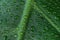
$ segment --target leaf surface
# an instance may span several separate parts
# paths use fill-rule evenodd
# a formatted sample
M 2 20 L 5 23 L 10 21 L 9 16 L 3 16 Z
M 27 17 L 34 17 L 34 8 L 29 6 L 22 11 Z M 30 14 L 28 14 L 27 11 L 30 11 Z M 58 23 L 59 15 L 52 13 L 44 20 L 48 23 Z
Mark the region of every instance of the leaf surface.
M 39 1 L 35 0 L 0 0 L 0 40 L 60 40 L 60 0 L 37 0 Z

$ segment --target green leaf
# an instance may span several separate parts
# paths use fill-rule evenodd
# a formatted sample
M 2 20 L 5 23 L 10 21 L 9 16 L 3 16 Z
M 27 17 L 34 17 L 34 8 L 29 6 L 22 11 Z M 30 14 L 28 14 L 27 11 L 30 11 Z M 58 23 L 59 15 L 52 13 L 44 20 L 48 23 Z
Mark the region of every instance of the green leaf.
M 16 31 L 17 25 L 18 25 L 21 18 L 24 7 L 25 1 L 23 0 L 17 0 L 19 1 L 15 0 L 0 0 L 0 40 L 5 40 L 5 37 L 6 39 L 7 40 L 16 40 L 18 38 L 14 37 L 17 35 L 17 29 Z M 7 39 L 6 37 L 7 36 Z
M 0 0 L 0 40 L 60 40 L 60 0 Z

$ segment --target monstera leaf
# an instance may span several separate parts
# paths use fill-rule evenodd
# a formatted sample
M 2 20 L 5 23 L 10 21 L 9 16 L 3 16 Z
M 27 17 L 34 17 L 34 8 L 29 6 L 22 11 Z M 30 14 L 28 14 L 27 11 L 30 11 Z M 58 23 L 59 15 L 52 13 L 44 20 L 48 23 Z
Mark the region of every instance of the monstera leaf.
M 0 40 L 60 40 L 60 0 L 0 0 Z

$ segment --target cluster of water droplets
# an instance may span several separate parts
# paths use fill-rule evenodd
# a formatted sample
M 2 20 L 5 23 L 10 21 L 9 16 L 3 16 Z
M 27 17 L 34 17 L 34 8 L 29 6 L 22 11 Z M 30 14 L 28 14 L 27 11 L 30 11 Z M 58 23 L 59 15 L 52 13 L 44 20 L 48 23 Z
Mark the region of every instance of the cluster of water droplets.
M 24 6 L 24 1 L 26 0 L 17 0 L 19 1 L 15 0 L 0 0 L 0 35 L 1 33 L 0 37 L 1 35 L 0 40 L 5 40 L 4 36 L 5 38 L 6 36 L 6 40 L 16 40 L 17 38 L 16 34 L 17 35 L 16 33 L 18 32 L 14 30 L 16 29 L 22 15 L 22 13 Z

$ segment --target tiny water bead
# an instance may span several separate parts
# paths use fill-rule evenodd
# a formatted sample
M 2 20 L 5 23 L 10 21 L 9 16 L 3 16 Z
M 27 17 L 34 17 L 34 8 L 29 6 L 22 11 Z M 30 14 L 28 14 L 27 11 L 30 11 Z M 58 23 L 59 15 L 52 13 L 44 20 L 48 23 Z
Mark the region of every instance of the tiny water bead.
M 15 35 L 13 36 L 17 38 L 17 35 Z

